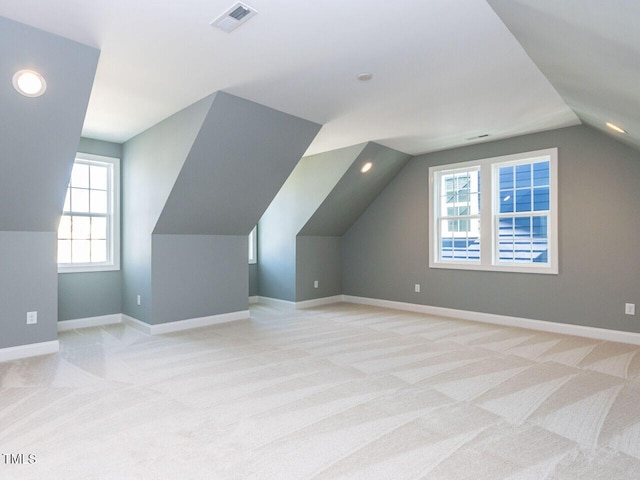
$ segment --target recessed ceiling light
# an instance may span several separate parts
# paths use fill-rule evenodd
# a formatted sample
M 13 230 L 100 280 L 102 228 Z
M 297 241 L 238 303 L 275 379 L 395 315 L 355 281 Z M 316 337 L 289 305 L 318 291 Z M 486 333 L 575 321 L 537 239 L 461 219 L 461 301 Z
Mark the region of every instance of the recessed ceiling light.
M 627 133 L 625 130 L 618 126 L 610 122 L 606 122 L 606 126 L 615 131 L 619 133 L 625 134 Z
M 368 81 L 372 79 L 373 78 L 373 74 L 368 72 L 362 72 L 357 75 L 356 78 L 361 81 Z
M 45 92 L 47 87 L 45 79 L 37 72 L 30 70 L 19 70 L 13 77 L 13 87 L 21 94 L 28 97 L 37 97 L 41 95 Z
M 360 169 L 361 173 L 367 173 L 372 167 L 372 163 L 373 162 L 369 161 L 365 163 L 364 163 Z

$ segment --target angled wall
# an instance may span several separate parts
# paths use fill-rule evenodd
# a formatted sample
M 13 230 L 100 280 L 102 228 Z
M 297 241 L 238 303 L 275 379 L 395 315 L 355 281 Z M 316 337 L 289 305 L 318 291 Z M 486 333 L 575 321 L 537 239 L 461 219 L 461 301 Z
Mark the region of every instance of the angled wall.
M 303 158 L 261 220 L 259 234 L 259 295 L 290 301 L 301 301 L 341 294 L 341 266 L 340 249 L 341 237 L 389 182 L 407 162 L 410 156 L 373 143 L 367 143 Z M 373 168 L 366 174 L 359 172 L 365 162 L 372 162 Z
M 342 249 L 342 282 L 343 294 L 463 310 L 635 332 L 640 331 L 637 316 L 624 315 L 625 303 L 640 303 L 640 271 L 638 267 L 638 239 L 640 235 L 640 217 L 637 212 L 640 201 L 640 153 L 586 126 L 578 126 L 415 157 L 344 235 Z M 434 269 L 428 268 L 428 238 L 429 166 L 439 165 L 537 150 L 558 147 L 560 273 L 555 275 Z M 420 293 L 414 293 L 414 283 L 423 285 Z
M 18 346 L 55 340 L 57 336 L 57 285 L 56 232 L 92 86 L 99 55 L 98 50 L 22 24 L 0 17 L 0 192 L 0 332 L 0 348 Z M 49 86 L 41 97 L 29 98 L 18 94 L 13 88 L 11 78 L 20 69 L 34 69 L 42 74 Z M 38 324 L 26 325 L 27 311 L 38 311 Z
M 122 313 L 122 271 L 106 271 L 104 272 L 64 273 L 58 274 L 58 321 L 94 317 Z M 85 138 L 81 138 L 77 151 L 85 153 L 122 159 L 122 145 L 114 143 Z
M 177 114 L 125 144 L 124 153 L 124 260 L 123 305 L 124 313 L 147 323 L 156 324 L 247 310 L 249 286 L 247 258 L 247 236 L 319 130 L 318 125 L 224 93 L 218 92 Z M 136 305 L 136 296 L 141 295 L 141 305 Z M 167 153 L 170 144 L 175 149 Z M 158 154 L 164 159 L 158 162 Z

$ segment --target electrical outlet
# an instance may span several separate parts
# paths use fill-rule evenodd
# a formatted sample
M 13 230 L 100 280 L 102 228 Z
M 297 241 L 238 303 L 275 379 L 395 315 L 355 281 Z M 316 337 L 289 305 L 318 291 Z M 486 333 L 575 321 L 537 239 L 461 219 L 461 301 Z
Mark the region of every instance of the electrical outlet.
M 421 289 L 421 288 L 420 284 L 415 284 L 414 291 L 416 293 L 420 293 Z
M 26 323 L 29 325 L 33 324 L 37 324 L 37 311 L 33 311 L 31 312 L 27 312 L 27 314 Z
M 319 282 L 320 281 L 316 280 L 314 282 L 314 288 L 319 288 Z
M 635 315 L 635 304 L 630 303 L 626 303 L 625 306 L 625 314 L 628 315 Z
M 137 297 L 136 301 L 138 306 L 142 305 L 141 304 L 141 295 L 137 295 Z

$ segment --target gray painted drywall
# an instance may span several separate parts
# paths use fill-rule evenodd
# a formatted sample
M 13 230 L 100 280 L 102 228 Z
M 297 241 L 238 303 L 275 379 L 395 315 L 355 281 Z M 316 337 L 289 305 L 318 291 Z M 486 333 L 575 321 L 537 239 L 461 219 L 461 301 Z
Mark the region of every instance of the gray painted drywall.
M 579 126 L 430 154 L 414 158 L 408 164 L 342 238 L 342 285 L 344 294 L 542 320 L 636 332 L 640 331 L 638 316 L 624 316 L 624 302 L 640 303 L 640 276 L 638 246 L 640 223 L 638 208 L 640 204 L 640 153 L 586 126 Z M 541 149 L 558 146 L 559 162 L 559 217 L 560 275 L 546 275 L 428 269 L 428 167 L 432 166 Z M 422 284 L 422 293 L 414 293 L 414 283 Z
M 640 119 L 637 113 L 640 108 L 640 93 L 637 80 L 640 76 L 640 38 L 638 26 L 640 19 L 640 4 L 636 1 L 606 2 L 575 0 L 487 0 L 491 6 L 532 60 L 581 121 L 635 147 L 640 149 Z M 608 120 L 628 130 L 628 135 L 619 135 L 605 127 Z
M 122 144 L 93 139 L 82 137 L 80 140 L 77 150 L 79 152 L 104 156 L 121 159 L 123 148 Z
M 258 241 L 259 255 L 258 283 L 261 296 L 296 302 L 296 236 L 325 199 L 365 147 L 365 143 L 350 147 L 334 151 L 302 158 L 271 203 L 260 220 Z
M 4 79 L 0 85 L 0 348 L 10 347 L 55 340 L 57 336 L 57 294 L 56 233 L 72 166 L 78 144 L 99 55 L 98 50 L 16 22 L 0 17 L 0 77 Z M 48 87 L 44 95 L 34 98 L 23 97 L 13 89 L 11 78 L 20 69 L 34 69 L 43 75 Z M 26 325 L 27 311 L 38 311 L 38 324 Z
M 57 318 L 57 297 L 56 232 L 0 232 L 0 306 L 0 348 L 11 347 L 55 340 L 57 336 L 56 322 Z M 34 325 L 26 325 L 26 313 L 32 311 L 38 311 L 38 323 Z
M 153 234 L 153 264 L 152 275 L 153 309 L 150 323 L 155 324 L 246 310 L 248 306 L 248 283 L 247 262 L 248 236 L 176 235 Z
M 123 228 L 123 313 L 148 323 L 155 324 L 245 310 L 248 306 L 249 281 L 247 263 L 248 235 L 321 126 L 224 93 L 218 92 L 182 111 L 126 143 L 124 147 Z M 136 305 L 136 295 L 141 295 L 141 305 Z
M 16 22 L 0 17 L 0 74 L 3 80 L 0 85 L 0 163 L 2 170 L 0 177 L 0 231 L 56 231 L 76 150 L 79 140 L 99 55 L 98 50 Z M 28 99 L 13 88 L 11 80 L 16 71 L 27 68 L 40 71 L 49 86 L 43 96 Z
M 151 290 L 152 248 L 152 232 L 171 190 L 213 101 L 214 94 L 190 106 L 130 140 L 123 145 L 122 178 L 122 297 L 122 311 L 127 315 L 147 323 L 151 321 L 152 294 Z M 137 305 L 137 295 L 141 295 L 141 305 Z
M 335 236 L 297 236 L 296 241 L 296 302 L 338 295 L 342 293 L 341 278 L 341 237 Z M 314 288 L 314 281 L 318 280 L 318 288 Z
M 412 156 L 374 143 L 368 143 L 322 203 L 309 219 L 300 231 L 298 235 L 342 236 L 378 195 L 407 163 Z M 373 166 L 366 174 L 360 172 L 361 167 L 368 161 L 372 162 Z
M 319 125 L 222 92 L 218 92 L 205 119 L 164 206 L 162 213 L 154 229 L 154 233 L 174 234 L 248 235 L 304 153 L 319 130 Z
M 258 280 L 258 264 L 249 264 L 249 296 L 251 297 L 259 295 Z
M 58 321 L 93 317 L 105 315 L 118 314 L 122 312 L 121 290 L 122 284 L 120 271 L 111 271 L 107 272 L 67 273 L 58 275 Z
M 109 271 L 107 272 L 63 273 L 58 275 L 58 321 L 85 318 L 122 313 L 122 280 L 121 271 Z M 122 158 L 122 145 L 83 137 L 79 141 L 78 152 L 93 154 L 117 158 Z

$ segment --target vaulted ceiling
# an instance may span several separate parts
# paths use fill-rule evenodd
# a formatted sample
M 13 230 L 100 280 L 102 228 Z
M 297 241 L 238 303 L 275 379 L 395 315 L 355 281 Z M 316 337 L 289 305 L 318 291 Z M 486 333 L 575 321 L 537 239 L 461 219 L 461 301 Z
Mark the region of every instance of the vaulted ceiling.
M 230 34 L 210 26 L 210 22 L 231 7 L 235 0 L 188 0 L 159 2 L 155 0 L 25 0 L 0 3 L 0 15 L 102 50 L 82 135 L 122 143 L 181 109 L 218 90 L 324 125 L 306 154 L 318 153 L 370 140 L 412 155 L 586 122 L 603 131 L 608 120 L 628 130 L 622 140 L 640 147 L 640 90 L 635 86 L 640 75 L 640 3 L 629 0 L 429 0 L 396 0 L 392 2 L 292 0 L 246 0 L 258 13 Z M 374 74 L 366 83 L 355 78 L 362 71 Z

